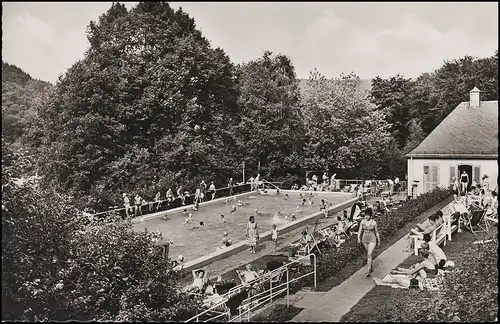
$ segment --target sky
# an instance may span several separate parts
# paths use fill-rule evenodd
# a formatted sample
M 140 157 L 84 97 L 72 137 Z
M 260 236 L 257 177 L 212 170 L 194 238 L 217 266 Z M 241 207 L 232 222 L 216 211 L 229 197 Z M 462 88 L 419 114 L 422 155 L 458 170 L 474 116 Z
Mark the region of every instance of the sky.
M 171 6 L 176 9 L 180 7 L 194 18 L 197 26 L 213 46 L 223 48 L 234 63 L 248 62 L 259 57 L 267 50 L 286 55 L 290 57 L 299 78 L 308 78 L 310 72 L 315 68 L 328 78 L 338 77 L 342 73 L 354 72 L 363 79 L 370 79 L 377 76 L 388 78 L 399 73 L 408 78 L 414 78 L 425 72 L 430 72 L 440 67 L 444 61 L 469 55 L 479 57 L 490 57 L 498 47 L 498 2 L 492 2 L 366 2 L 245 2 L 170 2 Z M 3 61 L 18 66 L 35 78 L 55 83 L 59 75 L 82 57 L 88 46 L 86 28 L 90 21 L 95 20 L 110 8 L 112 2 L 2 2 Z M 128 2 L 125 7 L 132 8 L 136 3 Z

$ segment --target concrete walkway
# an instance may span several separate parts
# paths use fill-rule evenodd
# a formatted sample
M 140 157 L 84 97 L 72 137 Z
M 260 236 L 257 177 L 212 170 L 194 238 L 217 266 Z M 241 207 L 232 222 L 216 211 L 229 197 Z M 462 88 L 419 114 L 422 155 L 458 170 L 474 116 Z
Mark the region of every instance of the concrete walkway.
M 297 294 L 292 306 L 304 309 L 290 321 L 295 322 L 337 322 L 366 294 L 375 286 L 372 279 L 374 277 L 382 278 L 407 258 L 412 253 L 403 251 L 407 246 L 408 242 L 405 236 L 393 245 L 380 254 L 374 261 L 374 270 L 370 278 L 366 278 L 366 266 L 361 269 L 339 285 L 327 292 L 301 292 Z

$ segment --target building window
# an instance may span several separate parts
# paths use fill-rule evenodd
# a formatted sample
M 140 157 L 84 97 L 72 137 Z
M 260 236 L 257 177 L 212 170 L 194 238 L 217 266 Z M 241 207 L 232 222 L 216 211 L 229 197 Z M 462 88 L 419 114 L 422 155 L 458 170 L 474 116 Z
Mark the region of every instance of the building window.
M 457 168 L 456 166 L 450 166 L 450 178 L 449 183 L 452 184 L 453 184 L 454 181 L 453 180 L 454 176 L 456 179 L 457 175 L 457 170 L 456 172 Z
M 424 165 L 423 167 L 424 171 L 423 180 L 423 193 L 425 193 L 432 190 L 437 187 L 438 187 L 439 183 L 439 165 L 435 164 L 430 164 L 428 165 Z
M 477 184 L 481 184 L 480 167 L 481 166 L 474 166 L 473 169 L 473 178 L 476 182 Z

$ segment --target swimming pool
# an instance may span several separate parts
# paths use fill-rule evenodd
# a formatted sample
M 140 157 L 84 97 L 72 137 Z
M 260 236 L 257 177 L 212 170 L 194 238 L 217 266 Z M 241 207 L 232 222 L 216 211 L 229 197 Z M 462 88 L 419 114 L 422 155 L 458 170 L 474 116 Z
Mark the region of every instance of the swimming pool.
M 325 192 L 315 192 L 316 198 L 312 206 L 307 201 L 303 206 L 298 192 L 287 192 L 289 198 L 285 199 L 285 193 L 276 194 L 276 190 L 269 190 L 269 195 L 250 194 L 241 198 L 231 199 L 226 203 L 219 201 L 206 206 L 200 206 L 199 211 L 194 211 L 191 206 L 186 206 L 187 212 L 193 214 L 191 223 L 186 223 L 182 211 L 169 214 L 166 220 L 160 217 L 147 220 L 133 225 L 134 230 L 139 231 L 152 231 L 159 230 L 165 239 L 175 242 L 170 246 L 169 257 L 174 258 L 182 254 L 187 262 L 216 251 L 218 246 L 222 244 L 223 233 L 227 232 L 233 244 L 245 240 L 246 225 L 250 216 L 255 216 L 260 233 L 270 230 L 273 224 L 279 226 L 291 221 L 292 213 L 299 219 L 312 213 L 319 211 L 321 199 L 326 199 L 328 203 L 334 205 L 352 198 L 350 195 Z M 244 206 L 238 207 L 238 199 L 242 202 Z M 232 205 L 236 205 L 236 210 L 231 213 Z M 221 221 L 221 214 L 224 214 L 224 222 Z M 279 211 L 281 216 L 275 216 Z M 300 210 L 296 211 L 298 205 Z M 255 209 L 258 211 L 256 216 Z M 200 226 L 201 221 L 204 225 Z

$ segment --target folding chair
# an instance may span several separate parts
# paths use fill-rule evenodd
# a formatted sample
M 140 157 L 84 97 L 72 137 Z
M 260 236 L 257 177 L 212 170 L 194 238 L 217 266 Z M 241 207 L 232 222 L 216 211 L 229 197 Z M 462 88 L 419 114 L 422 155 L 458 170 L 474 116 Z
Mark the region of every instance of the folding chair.
M 471 205 L 471 212 L 469 213 L 465 213 L 461 215 L 461 221 L 463 225 L 467 228 L 474 234 L 478 232 L 486 232 L 488 231 L 487 224 L 486 227 L 481 226 L 481 222 L 485 221 L 484 220 L 484 217 L 486 213 L 486 211 L 487 210 L 476 207 L 472 207 L 475 205 Z M 478 230 L 474 231 L 474 227 L 478 227 L 482 230 Z
M 336 246 L 337 248 L 337 244 L 334 239 L 335 239 L 334 233 L 332 232 L 328 232 L 326 228 L 325 229 L 321 229 L 318 231 L 322 236 L 325 241 L 332 247 Z M 328 229 L 332 230 L 329 228 L 328 228 Z M 333 240 L 333 245 L 332 243 Z

